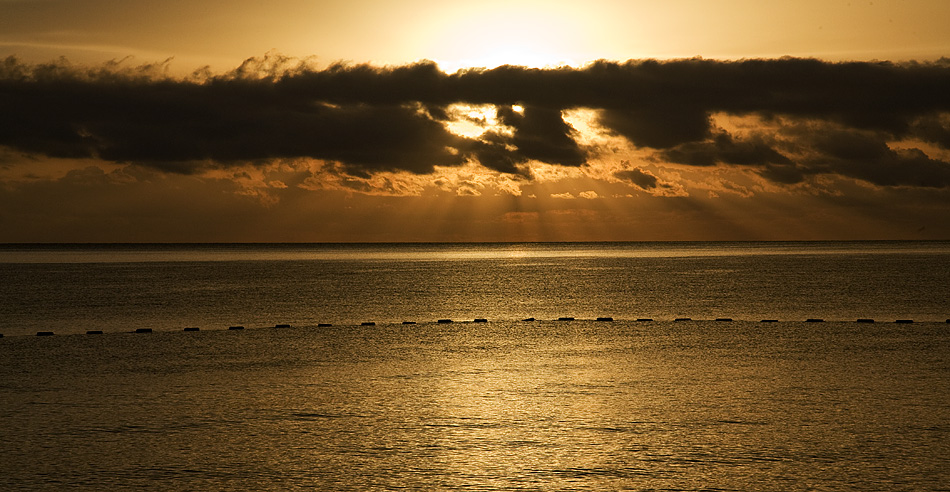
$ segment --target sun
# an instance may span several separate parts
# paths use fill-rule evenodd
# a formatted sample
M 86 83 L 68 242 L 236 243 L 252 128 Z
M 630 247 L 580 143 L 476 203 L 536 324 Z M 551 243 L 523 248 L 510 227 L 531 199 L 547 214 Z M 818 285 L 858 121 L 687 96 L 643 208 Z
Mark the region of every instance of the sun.
M 468 5 L 452 5 L 447 12 L 440 12 L 438 22 L 432 23 L 432 27 L 419 35 L 420 43 L 427 43 L 426 52 L 446 71 L 472 67 L 493 68 L 502 65 L 515 65 L 533 67 L 574 66 L 585 61 L 582 53 L 587 44 L 583 38 L 586 27 L 577 16 L 566 10 L 555 8 L 551 5 L 537 6 L 523 3 L 494 5 L 490 8 L 475 2 Z

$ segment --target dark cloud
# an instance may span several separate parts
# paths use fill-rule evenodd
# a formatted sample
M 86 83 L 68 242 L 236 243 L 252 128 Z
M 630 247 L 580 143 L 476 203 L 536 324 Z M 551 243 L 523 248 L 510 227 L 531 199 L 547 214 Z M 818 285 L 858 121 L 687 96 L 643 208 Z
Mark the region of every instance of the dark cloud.
M 825 122 L 792 125 L 782 128 L 776 138 L 785 140 L 774 144 L 794 148 L 800 156 L 796 162 L 774 163 L 759 171 L 761 175 L 775 182 L 789 184 L 802 181 L 805 176 L 822 174 L 837 175 L 857 179 L 881 186 L 904 186 L 941 188 L 950 187 L 950 162 L 932 158 L 916 148 L 892 148 L 888 142 L 894 136 L 882 131 L 862 130 Z
M 672 147 L 685 142 L 699 141 L 709 136 L 711 128 L 710 117 L 706 112 L 692 108 L 671 108 L 654 108 L 642 110 L 618 110 L 608 109 L 601 112 L 599 123 L 613 132 L 641 146 L 663 149 Z
M 854 161 L 868 161 L 880 159 L 890 152 L 886 142 L 878 135 L 872 133 L 838 129 L 821 128 L 809 135 L 804 135 L 805 139 L 810 138 L 812 147 L 821 154 L 831 159 Z
M 783 184 L 796 184 L 804 181 L 805 173 L 796 165 L 791 164 L 787 165 L 767 165 L 759 171 L 759 175 L 773 182 Z
M 710 166 L 721 163 L 748 166 L 760 166 L 770 164 L 791 164 L 788 158 L 776 151 L 759 137 L 754 137 L 749 140 L 738 140 L 727 133 L 721 131 L 709 140 L 700 142 L 689 142 L 660 153 L 664 158 L 672 162 L 696 166 Z
M 521 112 L 517 112 L 510 107 L 501 107 L 498 111 L 498 117 L 501 122 L 515 130 L 511 142 L 523 157 L 547 163 L 568 166 L 579 166 L 585 163 L 587 156 L 572 137 L 577 132 L 563 120 L 560 110 L 540 107 L 525 106 Z
M 914 129 L 913 134 L 922 140 L 936 144 L 941 147 L 946 149 L 950 149 L 950 118 L 941 118 L 934 116 L 929 116 L 918 119 Z
M 862 180 L 881 186 L 905 186 L 942 188 L 950 186 L 950 163 L 931 158 L 918 149 L 892 149 L 887 144 L 885 135 L 865 131 L 820 129 L 799 139 L 799 143 L 812 145 L 813 157 L 803 160 L 802 165 L 808 172 L 815 173 L 836 174 Z
M 159 75 L 155 66 L 133 69 L 72 67 L 59 63 L 29 67 L 10 57 L 0 63 L 0 144 L 19 152 L 57 157 L 94 157 L 119 162 L 136 162 L 172 172 L 189 172 L 208 164 L 219 166 L 277 158 L 308 157 L 342 163 L 355 174 L 395 169 L 424 174 L 437 165 L 454 166 L 473 160 L 504 173 L 522 172 L 519 166 L 530 159 L 565 166 L 581 166 L 590 156 L 560 112 L 574 107 L 599 110 L 599 124 L 637 146 L 656 149 L 659 156 L 679 164 L 753 166 L 763 176 L 781 183 L 797 182 L 810 173 L 838 173 L 886 186 L 946 186 L 946 163 L 918 152 L 891 150 L 887 141 L 917 139 L 950 150 L 950 59 L 931 63 L 832 63 L 809 59 L 721 61 L 696 59 L 667 61 L 597 62 L 582 68 L 533 69 L 509 66 L 445 73 L 429 62 L 393 67 L 336 65 L 323 69 L 271 59 L 252 59 L 231 73 L 178 79 Z M 714 127 L 712 116 L 718 113 L 814 122 L 843 130 L 836 138 L 803 134 L 799 143 L 756 134 L 743 140 Z M 489 132 L 481 138 L 458 137 L 445 129 L 446 107 L 454 103 L 491 104 L 499 108 L 499 117 L 513 132 Z M 807 161 L 788 151 L 793 148 L 810 152 Z M 510 109 L 517 103 L 524 112 Z
M 909 149 L 902 151 L 891 150 L 877 159 L 872 160 L 846 161 L 841 165 L 836 167 L 842 174 L 883 186 L 905 186 L 941 188 L 950 187 L 950 163 L 930 158 L 918 149 Z
M 655 189 L 658 185 L 658 181 L 657 177 L 638 168 L 633 168 L 633 169 L 615 172 L 614 176 L 622 180 L 628 181 L 645 190 Z
M 340 161 L 366 170 L 399 169 L 418 173 L 431 172 L 433 165 L 458 165 L 462 158 L 448 149 L 461 145 L 462 140 L 411 105 L 333 105 L 311 99 L 299 100 L 275 91 L 272 83 L 264 81 L 212 80 L 205 83 L 113 77 L 83 78 L 67 73 L 60 77 L 2 81 L 4 116 L 0 118 L 0 143 L 20 150 L 57 157 L 96 157 L 115 162 L 137 162 L 174 172 L 193 169 L 198 161 L 212 161 L 222 163 L 305 156 Z
M 506 144 L 506 138 L 496 133 L 490 133 L 481 140 L 471 142 L 468 148 L 482 165 L 488 168 L 511 174 L 522 174 L 519 165 L 525 163 L 525 157 L 511 150 Z

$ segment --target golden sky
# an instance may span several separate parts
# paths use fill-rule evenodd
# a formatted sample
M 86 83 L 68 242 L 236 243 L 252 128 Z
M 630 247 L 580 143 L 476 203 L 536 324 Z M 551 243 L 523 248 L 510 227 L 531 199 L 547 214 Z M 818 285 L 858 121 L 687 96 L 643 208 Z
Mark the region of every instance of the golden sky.
M 471 241 L 815 239 L 950 239 L 950 61 L 950 1 L 585 1 L 236 1 L 0 0 L 0 241 Z
M 704 57 L 708 58 L 811 57 L 833 60 L 929 60 L 945 56 L 950 48 L 950 3 L 940 0 L 892 0 L 862 1 L 800 0 L 793 2 L 671 0 L 662 2 L 629 0 L 589 0 L 584 2 L 495 0 L 469 1 L 290 0 L 263 2 L 248 0 L 211 1 L 161 0 L 140 3 L 117 0 L 0 0 L 0 53 L 42 62 L 63 55 L 75 62 L 96 62 L 133 55 L 140 61 L 155 61 L 173 57 L 183 70 L 207 64 L 218 69 L 231 69 L 245 59 L 272 50 L 294 57 L 313 56 L 325 64 L 341 60 L 395 65 L 429 58 L 451 71 L 463 66 L 576 64 L 601 59 Z

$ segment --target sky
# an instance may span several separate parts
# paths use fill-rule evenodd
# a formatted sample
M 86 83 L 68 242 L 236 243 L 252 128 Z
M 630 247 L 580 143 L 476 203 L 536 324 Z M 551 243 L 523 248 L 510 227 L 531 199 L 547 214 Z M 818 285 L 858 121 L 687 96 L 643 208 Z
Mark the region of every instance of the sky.
M 231 1 L 0 0 L 0 242 L 349 242 L 950 239 L 950 29 L 950 3 L 941 0 L 835 1 L 483 1 Z

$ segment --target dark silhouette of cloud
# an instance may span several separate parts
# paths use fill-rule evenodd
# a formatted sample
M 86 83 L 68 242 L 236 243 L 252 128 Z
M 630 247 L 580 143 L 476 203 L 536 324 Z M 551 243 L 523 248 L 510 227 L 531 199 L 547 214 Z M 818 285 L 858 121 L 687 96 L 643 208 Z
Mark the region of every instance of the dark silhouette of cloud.
M 650 190 L 656 188 L 658 184 L 658 180 L 657 177 L 638 168 L 621 171 L 614 173 L 615 177 L 622 180 L 628 181 L 645 190 Z
M 782 129 L 777 137 L 786 140 L 774 144 L 795 147 L 800 155 L 796 162 L 770 162 L 758 173 L 775 182 L 789 184 L 800 182 L 808 175 L 831 174 L 860 180 L 881 186 L 904 186 L 941 188 L 950 187 L 950 163 L 927 156 L 923 151 L 913 148 L 891 148 L 887 142 L 894 136 L 884 131 L 862 130 L 834 124 L 813 122 L 808 124 L 792 125 Z
M 708 140 L 684 143 L 660 153 L 666 159 L 673 162 L 695 166 L 710 166 L 722 163 L 747 166 L 774 164 L 791 164 L 788 158 L 774 150 L 771 146 L 760 138 L 754 138 L 748 141 L 737 140 L 727 133 L 721 132 Z
M 783 184 L 796 184 L 804 181 L 805 173 L 797 166 L 793 164 L 789 165 L 767 165 L 759 171 L 759 175 L 773 182 Z
M 519 114 L 510 107 L 502 107 L 497 111 L 500 121 L 514 129 L 514 134 L 510 141 L 524 158 L 536 160 L 547 163 L 568 166 L 581 166 L 586 160 L 587 156 L 572 137 L 576 131 L 562 119 L 560 110 L 527 106 Z
M 896 150 L 889 147 L 886 141 L 887 135 L 874 132 L 845 129 L 831 129 L 823 128 L 801 137 L 799 142 L 810 145 L 814 152 L 812 158 L 803 159 L 802 167 L 812 173 L 832 173 L 858 179 L 882 186 L 950 187 L 950 163 L 933 159 L 918 149 L 904 149 Z
M 925 141 L 933 143 L 945 149 L 950 149 L 950 118 L 939 118 L 935 116 L 929 116 L 918 119 L 912 133 L 919 138 Z
M 652 108 L 641 110 L 604 110 L 599 119 L 599 123 L 613 132 L 641 146 L 663 149 L 671 148 L 682 143 L 699 141 L 709 136 L 711 129 L 710 117 L 708 113 L 694 108 Z
M 950 186 L 950 163 L 933 159 L 917 149 L 910 149 L 905 151 L 899 151 L 890 150 L 885 154 L 873 160 L 845 161 L 836 167 L 836 171 L 843 175 L 859 179 L 883 186 L 907 186 L 945 188 Z
M 884 186 L 950 187 L 948 164 L 919 150 L 893 150 L 887 142 L 916 139 L 950 151 L 950 59 L 931 63 L 825 62 L 813 59 L 628 61 L 624 63 L 600 61 L 582 68 L 535 69 L 511 66 L 444 73 L 430 61 L 404 66 L 335 65 L 324 69 L 254 58 L 230 73 L 178 79 L 156 74 L 155 66 L 133 69 L 72 67 L 63 63 L 29 66 L 9 57 L 0 63 L 0 145 L 19 152 L 57 157 L 92 157 L 117 162 L 136 162 L 169 172 L 189 173 L 207 166 L 219 166 L 281 158 L 305 157 L 338 162 L 355 175 L 386 171 L 430 172 L 434 166 L 457 166 L 473 160 L 502 173 L 524 173 L 520 165 L 530 160 L 571 167 L 583 166 L 592 151 L 578 144 L 575 130 L 560 116 L 563 109 L 588 108 L 598 111 L 600 125 L 638 147 L 655 150 L 658 158 L 688 166 L 746 166 L 777 183 L 795 183 L 812 174 L 838 174 Z M 512 132 L 489 131 L 480 137 L 461 137 L 446 130 L 447 106 L 457 103 L 496 105 L 500 119 Z M 721 113 L 789 121 L 804 129 L 741 138 L 715 127 L 713 115 Z

